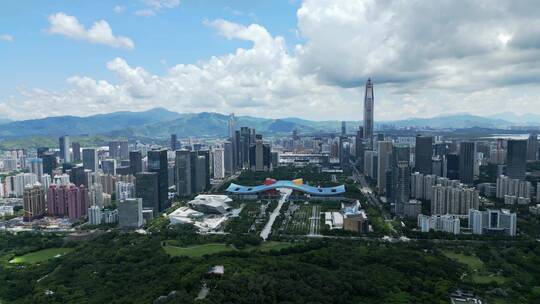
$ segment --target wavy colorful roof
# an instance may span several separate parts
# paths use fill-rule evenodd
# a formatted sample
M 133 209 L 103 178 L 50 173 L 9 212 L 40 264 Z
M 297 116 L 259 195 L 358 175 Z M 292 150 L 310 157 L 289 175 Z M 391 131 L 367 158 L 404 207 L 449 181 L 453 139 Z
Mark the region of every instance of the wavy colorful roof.
M 300 185 L 292 181 L 284 180 L 280 180 L 270 185 L 248 186 L 244 186 L 231 183 L 226 191 L 233 194 L 254 194 L 262 192 L 279 188 L 287 188 L 303 192 L 311 195 L 320 196 L 332 196 L 346 193 L 345 192 L 345 186 L 341 185 L 334 187 L 316 187 L 303 184 Z

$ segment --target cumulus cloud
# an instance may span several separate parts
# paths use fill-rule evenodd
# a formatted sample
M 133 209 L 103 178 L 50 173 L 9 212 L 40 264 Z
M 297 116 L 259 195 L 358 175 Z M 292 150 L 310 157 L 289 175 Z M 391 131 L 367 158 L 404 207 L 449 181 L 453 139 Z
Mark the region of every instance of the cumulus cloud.
M 8 34 L 2 34 L 4 35 L 0 35 L 0 41 L 11 42 L 14 40 L 13 36 Z
M 148 17 L 156 15 L 158 12 L 164 9 L 171 9 L 179 6 L 181 1 L 177 0 L 143 0 L 143 5 L 144 3 L 145 8 L 135 11 L 134 14 L 140 16 Z
M 117 5 L 113 7 L 113 11 L 116 13 L 123 13 L 126 9 L 126 7 L 122 5 Z
M 241 114 L 271 117 L 298 116 L 315 119 L 362 119 L 363 84 L 369 76 L 375 81 L 375 117 L 379 120 L 424 117 L 463 112 L 485 115 L 506 111 L 518 113 L 539 112 L 540 80 L 540 8 L 534 2 L 478 1 L 359 1 L 304 0 L 297 12 L 298 30 L 302 44 L 288 47 L 283 37 L 274 35 L 261 24 L 240 24 L 221 19 L 203 21 L 204 25 L 212 28 L 225 39 L 248 41 L 251 45 L 228 54 L 217 55 L 191 64 L 177 64 L 162 75 L 157 75 L 122 58 L 115 58 L 106 64 L 107 69 L 116 75 L 116 81 L 97 80 L 87 76 L 73 76 L 68 81 L 72 88 L 64 93 L 44 90 L 24 90 L 22 102 L 13 104 L 15 115 L 66 113 L 79 115 L 126 109 L 143 110 L 156 105 L 183 112 L 215 111 L 225 113 L 234 111 Z M 168 7 L 148 4 L 147 8 L 154 11 Z M 42 106 L 44 111 L 27 111 Z
M 73 39 L 86 41 L 91 43 L 102 44 L 117 48 L 132 49 L 136 46 L 130 38 L 122 36 L 115 36 L 109 24 L 104 20 L 97 21 L 88 29 L 78 21 L 76 17 L 68 15 L 62 12 L 51 14 L 48 18 L 49 24 L 48 33 L 61 35 Z

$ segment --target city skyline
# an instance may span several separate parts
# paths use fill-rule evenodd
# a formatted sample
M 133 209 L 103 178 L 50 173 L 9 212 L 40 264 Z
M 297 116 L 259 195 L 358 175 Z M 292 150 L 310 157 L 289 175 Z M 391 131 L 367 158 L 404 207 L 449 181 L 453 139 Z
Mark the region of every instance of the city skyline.
M 431 117 L 463 112 L 486 116 L 508 111 L 517 114 L 538 113 L 538 54 L 540 50 L 532 24 L 540 23 L 534 4 L 498 2 L 447 2 L 433 6 L 428 3 L 405 4 L 391 1 L 388 5 L 367 1 L 333 3 L 322 1 L 290 1 L 256 4 L 239 1 L 228 4 L 207 2 L 170 1 L 106 1 L 95 4 L 73 5 L 64 0 L 51 5 L 39 3 L 28 10 L 29 4 L 4 4 L 0 45 L 6 73 L 0 79 L 0 118 L 22 119 L 64 115 L 84 116 L 123 110 L 143 111 L 157 106 L 178 112 L 189 113 L 206 111 L 275 118 L 294 116 L 310 119 L 362 120 L 364 83 L 370 76 L 377 89 L 375 120 L 383 121 L 415 117 Z M 439 11 L 446 11 L 446 18 L 430 18 Z M 41 49 L 39 53 L 27 53 L 33 49 Z M 24 25 L 18 20 L 31 20 Z

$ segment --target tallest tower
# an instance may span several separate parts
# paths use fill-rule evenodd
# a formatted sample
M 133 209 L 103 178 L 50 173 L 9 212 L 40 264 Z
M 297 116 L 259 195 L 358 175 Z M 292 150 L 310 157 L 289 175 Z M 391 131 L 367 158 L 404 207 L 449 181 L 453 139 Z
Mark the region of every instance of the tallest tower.
M 366 84 L 365 89 L 364 112 L 363 122 L 364 124 L 364 137 L 367 141 L 370 148 L 373 148 L 373 143 L 372 145 L 373 137 L 373 124 L 374 106 L 374 102 L 373 85 L 370 78 L 369 78 Z

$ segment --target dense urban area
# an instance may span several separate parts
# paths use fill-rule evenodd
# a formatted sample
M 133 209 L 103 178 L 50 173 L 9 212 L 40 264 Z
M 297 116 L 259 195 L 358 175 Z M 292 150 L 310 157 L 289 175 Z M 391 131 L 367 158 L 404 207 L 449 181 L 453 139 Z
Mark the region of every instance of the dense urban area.
M 233 113 L 222 127 L 222 135 L 153 137 L 72 134 L 67 130 L 53 140 L 46 136 L 1 139 L 0 145 L 0 303 L 540 303 L 540 172 L 538 127 L 516 126 L 509 128 L 433 128 L 423 125 L 403 127 L 374 122 L 374 85 L 369 79 L 365 85 L 364 116 L 362 122 L 337 122 L 319 130 L 284 125 L 281 130 L 260 133 L 248 122 L 241 125 Z

